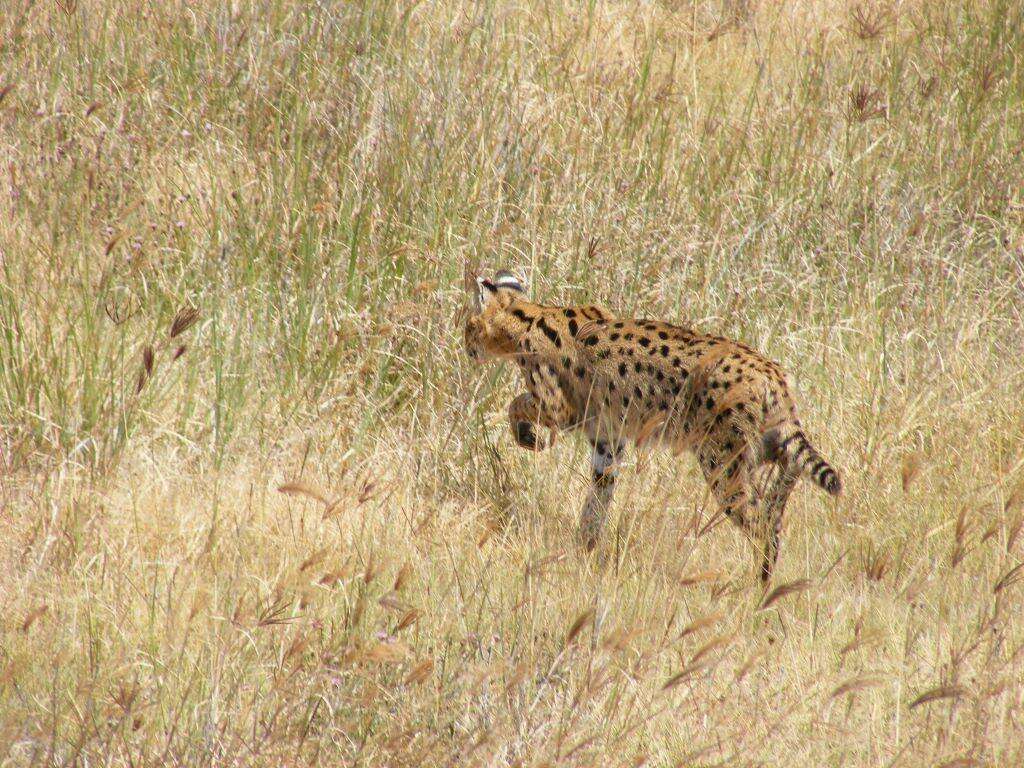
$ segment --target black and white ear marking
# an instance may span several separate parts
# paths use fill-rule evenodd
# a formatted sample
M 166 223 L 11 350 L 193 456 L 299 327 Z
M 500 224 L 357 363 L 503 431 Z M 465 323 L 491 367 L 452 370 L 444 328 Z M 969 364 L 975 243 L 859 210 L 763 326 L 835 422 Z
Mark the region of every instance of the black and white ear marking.
M 512 273 L 506 270 L 500 270 L 495 277 L 495 284 L 499 287 L 516 291 L 521 293 L 525 293 L 525 289 L 524 281 Z
M 485 278 L 479 277 L 476 280 L 478 292 L 478 301 L 480 307 L 486 306 L 495 296 L 497 292 L 497 286 L 491 281 Z

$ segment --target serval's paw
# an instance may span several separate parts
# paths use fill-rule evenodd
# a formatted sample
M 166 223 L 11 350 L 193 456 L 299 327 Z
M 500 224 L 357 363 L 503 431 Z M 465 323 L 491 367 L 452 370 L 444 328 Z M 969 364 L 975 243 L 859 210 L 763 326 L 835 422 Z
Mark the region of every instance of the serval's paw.
M 548 440 L 543 437 L 538 435 L 532 423 L 519 421 L 513 424 L 513 434 L 516 444 L 522 448 L 536 452 L 542 451 L 548 448 L 554 442 Z

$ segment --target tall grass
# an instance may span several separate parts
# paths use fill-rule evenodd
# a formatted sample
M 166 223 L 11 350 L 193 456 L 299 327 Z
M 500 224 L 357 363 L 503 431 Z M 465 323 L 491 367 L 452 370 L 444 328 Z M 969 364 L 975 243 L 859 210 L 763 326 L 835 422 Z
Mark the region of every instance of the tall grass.
M 1024 9 L 1013 1 L 561 3 L 549 0 L 168 3 L 9 2 L 0 15 L 0 496 L 5 533 L 0 563 L 0 745 L 9 764 L 698 765 L 1015 765 L 1024 760 L 1021 603 L 1024 502 L 1021 309 L 1024 277 Z M 464 265 L 523 267 L 543 300 L 601 302 L 618 312 L 670 318 L 745 339 L 785 364 L 800 388 L 807 427 L 844 475 L 846 494 L 833 506 L 805 487 L 793 496 L 775 589 L 763 595 L 740 535 L 713 524 L 703 485 L 690 466 L 655 454 L 624 475 L 607 538 L 592 559 L 572 544 L 584 449 L 568 439 L 541 457 L 514 450 L 501 419 L 516 386 L 506 370 L 474 371 L 459 349 Z

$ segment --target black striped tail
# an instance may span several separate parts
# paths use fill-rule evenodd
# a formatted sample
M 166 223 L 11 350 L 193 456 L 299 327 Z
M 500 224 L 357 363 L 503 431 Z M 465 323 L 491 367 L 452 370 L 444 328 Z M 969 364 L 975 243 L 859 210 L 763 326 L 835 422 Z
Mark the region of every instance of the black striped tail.
M 840 477 L 837 472 L 821 455 L 809 441 L 801 429 L 797 429 L 787 432 L 782 429 L 771 429 L 763 438 L 764 453 L 766 458 L 794 469 L 811 480 L 832 496 L 838 496 L 842 489 Z

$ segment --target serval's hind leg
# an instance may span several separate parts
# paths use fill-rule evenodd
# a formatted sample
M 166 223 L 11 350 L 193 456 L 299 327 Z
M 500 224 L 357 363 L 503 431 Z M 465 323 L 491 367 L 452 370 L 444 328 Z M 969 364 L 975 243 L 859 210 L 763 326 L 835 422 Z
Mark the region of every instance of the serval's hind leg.
M 752 541 L 756 538 L 755 504 L 752 484 L 754 465 L 752 451 L 745 446 L 737 450 L 730 441 L 719 444 L 708 441 L 697 450 L 697 460 L 723 515 L 740 528 Z
M 766 489 L 762 500 L 764 536 L 764 545 L 761 575 L 762 582 L 767 583 L 770 579 L 778 558 L 785 506 L 800 475 L 784 464 L 779 464 L 777 473 Z

